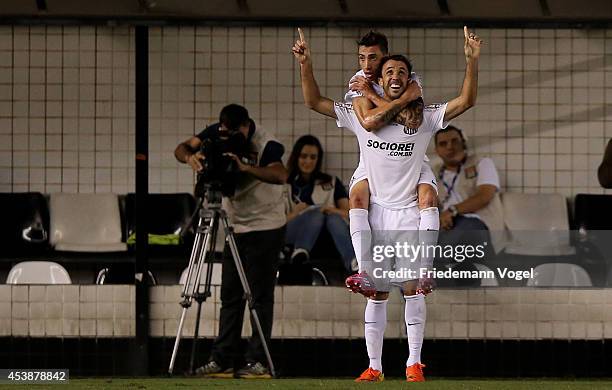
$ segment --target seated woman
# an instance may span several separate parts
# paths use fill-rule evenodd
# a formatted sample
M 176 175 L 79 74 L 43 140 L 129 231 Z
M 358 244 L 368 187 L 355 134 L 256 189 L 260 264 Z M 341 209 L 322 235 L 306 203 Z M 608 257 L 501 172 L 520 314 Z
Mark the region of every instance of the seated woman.
M 321 172 L 323 152 L 319 139 L 311 135 L 306 135 L 299 138 L 294 145 L 287 165 L 289 173 L 288 180 L 290 187 L 288 191 L 287 229 L 286 242 L 295 248 L 291 258 L 294 262 L 308 262 L 311 251 L 321 231 L 325 227 L 330 234 L 338 251 L 342 257 L 344 267 L 348 271 L 357 271 L 357 265 L 351 241 L 348 223 L 349 200 L 346 190 L 340 179 Z

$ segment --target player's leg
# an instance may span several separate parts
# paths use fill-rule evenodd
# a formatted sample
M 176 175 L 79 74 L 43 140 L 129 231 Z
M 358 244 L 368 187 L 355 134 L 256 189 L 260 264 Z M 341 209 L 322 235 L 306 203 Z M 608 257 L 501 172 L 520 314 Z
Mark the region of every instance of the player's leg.
M 364 258 L 364 255 L 369 256 L 372 234 L 369 220 L 370 216 L 369 210 L 369 187 L 367 179 L 358 176 L 359 166 L 353 176 L 349 190 L 349 204 L 351 208 L 349 211 L 349 227 L 351 238 L 359 273 L 350 276 L 345 280 L 346 287 L 355 293 L 359 293 L 367 297 L 371 296 L 376 290 L 374 286 L 374 282 L 368 273 L 364 269 L 364 263 L 372 260 L 369 258 Z M 350 268 L 355 268 L 353 263 Z
M 364 316 L 364 332 L 367 352 L 369 359 L 369 367 L 355 380 L 358 382 L 378 382 L 384 380 L 382 364 L 382 353 L 384 338 L 384 334 L 387 323 L 387 312 L 388 292 L 377 292 L 376 295 L 367 300 Z
M 402 278 L 392 279 L 392 283 L 401 286 L 402 291 L 405 302 L 405 320 L 409 351 L 409 357 L 406 363 L 406 376 L 408 381 L 424 381 L 420 356 L 423 343 L 426 319 L 426 309 L 424 296 L 419 290 L 419 280 L 422 266 L 418 258 L 398 257 L 395 264 L 395 271 L 402 270 Z M 388 224 L 399 231 L 397 241 L 409 245 L 421 245 L 422 231 L 418 230 L 421 214 L 416 206 L 408 209 L 395 210 L 388 220 Z
M 359 167 L 353 177 L 349 192 L 349 228 L 351 236 L 351 240 L 354 250 L 357 263 L 357 267 L 352 263 L 352 269 L 356 271 L 360 270 L 363 254 L 368 252 L 371 238 L 371 231 L 369 221 L 369 186 L 366 177 L 357 177 Z
M 421 362 L 421 351 L 424 337 L 426 318 L 426 307 L 424 295 L 416 292 L 418 281 L 414 280 L 404 283 L 402 288 L 405 302 L 405 320 L 407 331 L 407 335 L 409 350 L 409 356 L 406 365 L 406 375 L 407 381 L 414 382 L 420 382 L 425 380 L 422 369 L 424 366 Z
M 418 196 L 418 204 L 419 210 L 424 210 L 433 207 L 437 208 L 437 192 L 436 187 L 429 183 L 423 181 L 419 181 L 417 188 Z M 434 227 L 436 222 L 431 221 Z M 438 223 L 439 226 L 439 220 Z
M 390 270 L 389 261 L 374 262 L 371 256 L 361 264 L 361 269 L 365 274 L 376 275 L 380 274 L 383 276 L 372 279 L 375 284 L 375 293 L 367 302 L 364 315 L 364 332 L 368 356 L 370 361 L 369 366 L 356 381 L 382 381 L 384 378 L 382 364 L 382 354 L 384 335 L 387 322 L 387 306 L 389 291 L 391 286 L 385 272 Z M 370 206 L 370 220 L 372 229 L 381 229 L 381 224 L 385 219 L 385 209 L 377 205 Z M 379 272 L 375 272 L 375 268 L 380 268 Z
M 418 194 L 418 205 L 420 217 L 418 229 L 419 229 L 419 242 L 427 249 L 428 246 L 432 246 L 436 244 L 438 240 L 439 224 L 439 212 L 437 207 L 438 199 L 436 179 L 428 163 L 423 162 L 422 164 L 418 187 L 417 188 Z M 421 260 L 422 266 L 429 269 L 433 267 L 433 258 L 434 250 L 424 251 Z
M 352 177 L 349 192 L 349 204 L 351 208 L 349 212 L 349 226 L 350 234 L 359 273 L 350 276 L 346 279 L 345 283 L 348 288 L 355 293 L 360 293 L 367 297 L 374 293 L 374 284 L 371 278 L 363 269 L 363 262 L 372 259 L 364 259 L 364 254 L 370 253 L 371 241 L 371 229 L 369 219 L 369 185 L 365 174 L 365 170 L 360 164 Z M 355 269 L 354 264 L 352 264 L 352 269 Z
M 367 210 L 369 207 L 369 197 L 370 195 L 369 190 L 368 179 L 364 177 L 353 184 L 350 189 L 349 200 L 349 205 L 351 209 L 363 209 Z

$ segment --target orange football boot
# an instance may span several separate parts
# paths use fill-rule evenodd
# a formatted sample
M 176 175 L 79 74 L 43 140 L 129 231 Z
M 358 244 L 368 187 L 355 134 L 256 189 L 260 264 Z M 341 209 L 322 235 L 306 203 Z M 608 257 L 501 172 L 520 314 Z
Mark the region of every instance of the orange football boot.
M 424 382 L 425 378 L 422 370 L 425 366 L 426 365 L 420 363 L 416 363 L 406 368 L 406 378 L 407 382 Z
M 384 381 L 384 374 L 380 371 L 374 369 L 370 367 L 364 371 L 356 380 L 355 378 L 355 382 L 380 382 Z

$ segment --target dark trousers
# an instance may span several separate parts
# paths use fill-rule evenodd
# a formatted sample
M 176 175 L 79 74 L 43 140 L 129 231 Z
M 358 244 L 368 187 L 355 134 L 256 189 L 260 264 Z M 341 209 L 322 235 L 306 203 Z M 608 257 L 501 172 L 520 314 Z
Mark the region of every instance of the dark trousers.
M 467 259 L 461 260 L 450 258 L 435 259 L 436 263 L 439 269 L 443 265 L 449 267 L 453 267 L 453 270 L 462 271 L 462 270 L 471 271 L 476 270 L 474 263 L 482 263 L 486 265 L 487 261 L 493 260 L 495 256 L 491 242 L 490 232 L 487 227 L 480 219 L 473 217 L 458 216 L 453 219 L 453 229 L 445 231 L 441 230 L 439 236 L 438 245 L 443 247 L 449 245 L 453 246 L 462 245 L 470 245 L 474 247 L 480 245 L 487 243 L 484 247 L 484 257 L 479 259 Z M 462 286 L 460 287 L 480 286 L 480 279 L 474 279 L 466 278 L 464 279 L 438 279 L 437 283 L 439 287 Z
M 485 250 L 485 257 L 482 261 L 491 260 L 495 254 L 492 246 L 490 233 L 486 225 L 478 218 L 459 215 L 453 218 L 453 228 L 447 231 L 441 230 L 439 237 L 438 244 L 443 246 L 446 245 L 464 245 L 468 244 L 474 246 L 481 245 L 486 242 Z
M 466 244 L 477 245 L 487 241 L 489 247 L 491 245 L 491 241 L 489 231 L 486 225 L 478 218 L 459 215 L 453 218 L 453 228 L 447 231 L 440 231 L 439 243 L 450 245 Z
M 284 240 L 285 227 L 278 229 L 235 234 L 236 244 L 253 298 L 255 308 L 268 345 L 271 337 L 273 318 L 274 290 L 279 256 Z M 213 344 L 211 358 L 224 367 L 232 367 L 235 361 L 240 355 L 241 336 L 245 306 L 244 292 L 230 250 L 226 244 L 223 257 L 222 270 L 221 303 L 219 327 L 219 333 Z M 245 357 L 247 362 L 260 362 L 267 365 L 263 347 L 255 325 L 251 322 L 252 332 Z

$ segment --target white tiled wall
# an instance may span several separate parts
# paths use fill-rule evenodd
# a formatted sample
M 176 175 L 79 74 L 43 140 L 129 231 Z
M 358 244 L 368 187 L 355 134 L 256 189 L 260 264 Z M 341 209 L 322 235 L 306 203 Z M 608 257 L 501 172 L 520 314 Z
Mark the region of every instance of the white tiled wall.
M 0 285 L 0 336 L 31 337 L 122 337 L 131 336 L 135 334 L 134 286 L 120 285 L 111 286 L 43 285 L 24 285 L 18 286 Z
M 133 101 L 133 48 L 130 29 L 103 29 L 91 27 L 4 27 L 0 28 L 0 190 L 5 191 L 78 192 L 125 192 L 133 180 Z
M 134 88 L 133 31 L 126 27 L 20 27 L 0 26 L 0 191 L 83 192 L 128 192 L 134 190 Z M 495 159 L 505 190 L 531 192 L 558 192 L 568 196 L 582 192 L 600 193 L 595 173 L 607 141 L 612 135 L 612 43 L 612 30 L 528 29 L 484 29 L 476 31 L 487 41 L 481 59 L 478 105 L 455 122 L 466 131 L 472 148 Z M 150 192 L 191 191 L 193 176 L 188 168 L 176 162 L 172 153 L 175 145 L 214 121 L 223 105 L 232 102 L 244 104 L 258 123 L 275 133 L 288 149 L 299 135 L 309 132 L 320 137 L 326 150 L 325 169 L 347 182 L 358 159 L 356 141 L 350 133 L 336 129 L 335 123 L 303 107 L 297 67 L 289 50 L 296 33 L 290 27 L 169 27 L 150 29 Z M 389 36 L 392 52 L 407 53 L 424 79 L 426 102 L 439 102 L 453 97 L 458 92 L 463 75 L 462 31 L 454 29 L 393 28 L 380 30 Z M 356 69 L 356 40 L 367 28 L 305 28 L 315 59 L 315 71 L 323 94 L 335 99 L 342 97 L 345 84 Z
M 612 338 L 612 289 L 512 288 L 493 288 L 489 289 L 441 289 L 427 297 L 427 325 L 425 330 L 427 339 L 518 339 L 607 340 Z M 122 285 L 108 286 L 20 286 L 0 285 L 0 336 L 27 337 L 133 337 L 135 330 L 134 305 L 134 287 Z M 347 293 L 343 287 L 279 286 L 275 289 L 274 325 L 271 336 L 278 338 L 363 338 L 363 311 L 365 302 L 362 296 Z M 182 308 L 179 303 L 182 286 L 160 286 L 153 286 L 150 291 L 150 330 L 153 337 L 175 337 Z M 220 304 L 220 287 L 213 285 L 212 295 L 204 305 L 200 323 L 200 336 L 213 337 L 217 334 Z M 399 294 L 391 294 L 388 306 L 388 322 L 385 338 L 405 338 L 404 303 Z M 196 316 L 196 304 L 188 311 L 182 332 L 185 337 L 193 336 Z M 249 319 L 243 322 L 243 337 L 252 334 Z

